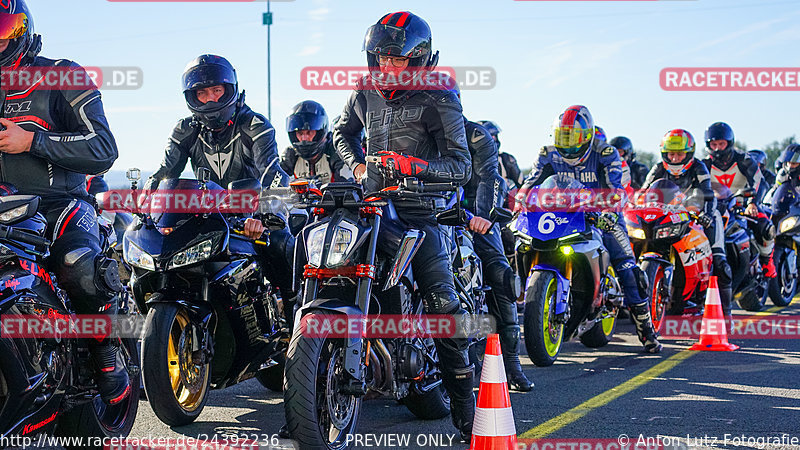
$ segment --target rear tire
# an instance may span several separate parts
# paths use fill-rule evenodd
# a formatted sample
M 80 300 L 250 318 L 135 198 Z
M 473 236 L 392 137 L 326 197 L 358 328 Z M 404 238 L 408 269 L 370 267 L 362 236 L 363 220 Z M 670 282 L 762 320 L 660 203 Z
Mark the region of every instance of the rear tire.
M 550 366 L 555 362 L 562 346 L 563 340 L 564 324 L 557 324 L 551 320 L 554 316 L 555 307 L 557 299 L 557 281 L 555 275 L 548 271 L 536 271 L 530 275 L 532 282 L 525 293 L 524 330 L 525 343 L 528 355 L 532 362 L 537 366 L 543 367 Z
M 450 413 L 450 399 L 442 384 L 428 392 L 424 393 L 419 393 L 415 387 L 411 389 L 408 396 L 402 400 L 403 405 L 413 414 L 418 418 L 424 420 L 437 420 L 447 417 Z
M 130 387 L 130 392 L 127 398 L 114 405 L 106 405 L 98 395 L 91 401 L 80 405 L 63 414 L 59 419 L 56 431 L 57 436 L 69 437 L 73 436 L 80 437 L 107 438 L 128 436 L 133 426 L 138 410 L 141 389 L 138 365 L 139 361 L 136 338 L 122 339 L 123 360 L 129 369 Z M 68 449 L 81 448 L 77 446 L 67 446 Z
M 586 347 L 593 348 L 599 348 L 608 344 L 613 336 L 616 321 L 616 317 L 610 317 L 598 322 L 589 330 L 580 336 L 580 340 Z
M 256 378 L 262 386 L 274 392 L 283 392 L 284 379 L 284 375 L 286 360 L 285 354 L 282 353 L 273 359 L 279 364 L 264 369 L 260 369 L 256 374 Z

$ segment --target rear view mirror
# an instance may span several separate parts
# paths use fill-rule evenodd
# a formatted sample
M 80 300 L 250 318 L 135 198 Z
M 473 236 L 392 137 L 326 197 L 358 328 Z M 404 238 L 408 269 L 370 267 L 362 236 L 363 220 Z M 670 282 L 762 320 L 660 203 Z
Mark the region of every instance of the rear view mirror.
M 447 226 L 460 226 L 468 224 L 467 213 L 464 209 L 458 208 L 453 208 L 441 212 L 436 215 L 436 219 L 439 224 Z
M 494 207 L 490 212 L 490 220 L 497 223 L 501 224 L 505 224 L 509 222 L 513 219 L 513 212 L 506 208 L 500 207 Z

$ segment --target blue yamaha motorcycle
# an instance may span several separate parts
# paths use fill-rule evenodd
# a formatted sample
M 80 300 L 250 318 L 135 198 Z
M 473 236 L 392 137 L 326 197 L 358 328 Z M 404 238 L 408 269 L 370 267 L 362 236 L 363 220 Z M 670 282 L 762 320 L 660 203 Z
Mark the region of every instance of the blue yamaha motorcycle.
M 576 211 L 547 211 L 537 196 L 538 192 L 579 191 L 584 186 L 573 179 L 563 179 L 553 176 L 531 191 L 527 204 L 534 206 L 522 211 L 510 226 L 517 237 L 516 250 L 517 269 L 521 277 L 527 276 L 524 295 L 525 309 L 524 313 L 525 345 L 530 358 L 536 366 L 551 366 L 556 360 L 564 341 L 577 336 L 585 346 L 594 348 L 606 345 L 613 335 L 618 310 L 623 300 L 622 290 L 610 261 L 610 256 L 603 244 L 601 231 L 594 226 L 595 218 L 592 213 Z

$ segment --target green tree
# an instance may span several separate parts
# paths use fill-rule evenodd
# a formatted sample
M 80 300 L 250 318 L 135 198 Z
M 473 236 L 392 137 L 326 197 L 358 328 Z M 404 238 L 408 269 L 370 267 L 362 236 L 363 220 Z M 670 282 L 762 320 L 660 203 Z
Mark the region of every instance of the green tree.
M 771 169 L 773 168 L 775 160 L 779 157 L 781 153 L 785 148 L 787 146 L 791 144 L 797 143 L 795 134 L 780 141 L 774 141 L 766 146 L 762 150 L 767 154 L 768 158 L 767 167 Z
M 651 168 L 658 162 L 660 158 L 655 154 L 651 152 L 642 151 L 640 150 L 636 150 L 636 157 L 637 161 L 645 165 L 649 168 Z

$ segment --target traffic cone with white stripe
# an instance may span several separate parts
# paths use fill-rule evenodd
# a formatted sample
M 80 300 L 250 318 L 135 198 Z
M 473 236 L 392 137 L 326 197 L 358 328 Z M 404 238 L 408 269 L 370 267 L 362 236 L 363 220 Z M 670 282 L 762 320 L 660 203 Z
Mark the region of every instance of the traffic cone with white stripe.
M 473 426 L 470 450 L 498 450 L 517 449 L 517 439 L 514 420 L 509 395 L 507 381 L 498 334 L 490 334 L 487 338 L 486 347 Z
M 739 348 L 738 346 L 728 342 L 725 318 L 723 313 L 716 276 L 711 276 L 709 283 L 702 322 L 701 334 L 699 342 L 690 347 L 690 350 L 713 351 L 733 351 Z

